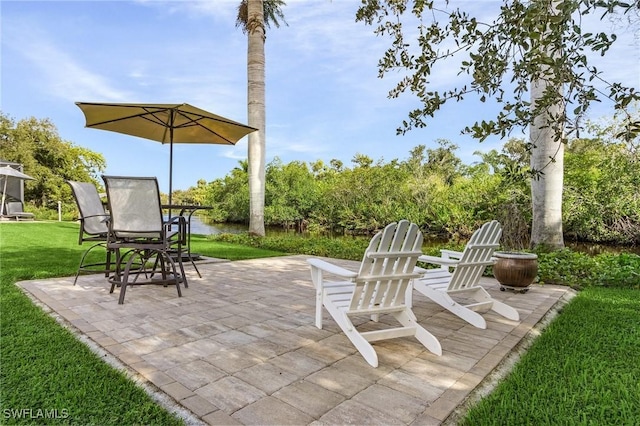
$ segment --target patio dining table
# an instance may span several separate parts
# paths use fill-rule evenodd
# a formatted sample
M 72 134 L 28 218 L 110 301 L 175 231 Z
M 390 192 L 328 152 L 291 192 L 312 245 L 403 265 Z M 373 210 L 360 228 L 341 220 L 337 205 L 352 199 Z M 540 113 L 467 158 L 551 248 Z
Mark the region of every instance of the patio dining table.
M 178 211 L 179 216 L 186 217 L 186 247 L 187 245 L 186 257 L 193 265 L 199 277 L 202 277 L 194 261 L 199 259 L 202 255 L 191 252 L 191 219 L 195 212 L 199 210 L 212 210 L 213 206 L 207 206 L 191 204 L 163 204 L 161 208 L 171 211 Z

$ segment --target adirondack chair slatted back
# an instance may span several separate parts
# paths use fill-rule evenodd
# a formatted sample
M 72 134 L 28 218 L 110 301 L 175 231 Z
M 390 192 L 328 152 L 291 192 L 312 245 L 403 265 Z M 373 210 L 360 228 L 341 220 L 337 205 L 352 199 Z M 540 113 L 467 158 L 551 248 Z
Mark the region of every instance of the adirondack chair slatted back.
M 502 232 L 501 224 L 497 221 L 493 220 L 482 225 L 482 227 L 475 231 L 465 248 L 458 264 L 454 270 L 447 290 L 455 290 L 462 289 L 472 286 L 476 286 L 483 273 L 487 266 L 493 263 L 491 259 L 495 249 L 499 247 L 499 243 Z
M 414 272 L 418 257 L 422 254 L 421 250 L 423 238 L 418 226 L 403 219 L 402 221 L 388 225 L 385 229 L 374 236 L 365 252 L 358 276 L 355 280 L 355 289 L 350 303 L 349 312 L 380 312 L 405 306 L 405 292 L 412 279 L 421 276 Z

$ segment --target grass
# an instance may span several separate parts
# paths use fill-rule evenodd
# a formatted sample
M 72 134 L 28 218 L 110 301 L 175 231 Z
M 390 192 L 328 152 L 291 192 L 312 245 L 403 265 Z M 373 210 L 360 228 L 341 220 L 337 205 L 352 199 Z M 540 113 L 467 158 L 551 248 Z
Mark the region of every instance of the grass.
M 83 248 L 77 245 L 78 225 L 71 223 L 25 223 L 0 224 L 0 423 L 117 424 L 181 424 L 179 420 L 154 403 L 148 396 L 121 373 L 108 366 L 28 299 L 13 283 L 22 280 L 74 275 Z M 498 388 L 470 411 L 462 423 L 468 425 L 542 424 L 585 425 L 614 425 L 637 424 L 640 414 L 640 292 L 635 284 L 637 273 L 615 279 L 630 281 L 631 285 L 614 288 L 594 286 L 580 292 L 540 336 Z M 341 246 L 330 241 L 296 241 L 291 245 L 283 240 L 272 241 L 267 248 L 246 237 L 216 238 L 193 236 L 192 250 L 209 256 L 236 260 L 279 255 L 283 252 L 314 254 L 333 257 L 354 258 L 354 251 L 362 252 L 358 242 L 348 242 Z M 7 409 L 57 410 L 63 419 L 7 419 Z M 610 268 L 621 272 L 628 266 L 626 261 Z
M 20 280 L 42 279 L 75 274 L 81 254 L 89 245 L 82 247 L 77 244 L 78 225 L 74 223 L 41 222 L 0 223 L 0 423 L 21 424 L 34 424 L 131 425 L 135 424 L 156 425 L 177 425 L 183 422 L 156 404 L 141 388 L 119 371 L 109 366 L 64 328 L 30 301 L 14 284 Z M 277 252 L 208 241 L 205 237 L 195 236 L 192 241 L 194 250 L 208 256 L 229 258 L 234 260 L 279 255 Z M 96 252 L 96 261 L 101 256 Z
M 469 412 L 462 425 L 554 424 L 569 425 L 637 425 L 640 417 L 640 290 L 594 287 L 580 292 L 556 319 L 551 323 L 523 356 L 514 369 L 492 394 L 485 398 Z

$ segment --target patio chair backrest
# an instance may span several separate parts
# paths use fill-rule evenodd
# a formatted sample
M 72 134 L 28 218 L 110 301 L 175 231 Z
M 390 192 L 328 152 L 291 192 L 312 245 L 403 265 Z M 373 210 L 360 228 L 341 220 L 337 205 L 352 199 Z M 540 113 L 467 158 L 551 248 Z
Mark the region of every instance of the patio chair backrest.
M 2 216 L 12 217 L 18 220 L 25 219 L 29 219 L 34 220 L 34 214 L 29 212 L 25 212 L 23 203 L 20 201 L 9 201 L 5 203 L 4 215 Z
M 116 238 L 162 238 L 163 222 L 160 194 L 157 179 L 153 177 L 135 177 L 103 176 L 108 199 L 109 211 L 111 215 L 110 229 Z
M 455 290 L 475 286 L 477 285 L 486 267 L 493 264 L 492 257 L 495 249 L 499 247 L 499 243 L 502 232 L 501 224 L 497 220 L 493 220 L 484 224 L 475 231 L 467 244 L 459 261 L 453 272 L 448 288 L 448 290 Z
M 71 188 L 79 211 L 82 230 L 86 234 L 95 236 L 100 235 L 106 236 L 108 229 L 107 220 L 109 216 L 105 211 L 104 206 L 100 198 L 97 188 L 93 183 L 85 182 L 67 181 Z
M 24 211 L 22 202 L 18 201 L 7 201 L 5 205 L 5 210 L 6 214 L 10 215 L 13 214 L 23 213 Z
M 374 236 L 365 252 L 358 275 L 355 279 L 355 287 L 349 308 L 350 312 L 365 311 L 373 313 L 397 308 L 405 305 L 405 293 L 412 279 L 420 276 L 414 270 L 422 249 L 423 236 L 416 224 L 403 220 L 396 223 L 389 224 L 385 229 Z

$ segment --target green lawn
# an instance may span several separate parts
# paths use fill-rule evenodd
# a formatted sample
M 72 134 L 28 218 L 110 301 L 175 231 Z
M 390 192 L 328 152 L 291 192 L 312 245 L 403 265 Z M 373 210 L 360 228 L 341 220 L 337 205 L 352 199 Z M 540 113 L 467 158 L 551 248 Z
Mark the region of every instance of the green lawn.
M 564 309 L 562 313 L 549 325 L 524 355 L 511 373 L 494 392 L 483 400 L 471 411 L 463 425 L 640 425 L 640 290 L 593 287 L 580 292 Z
M 109 366 L 32 302 L 14 285 L 16 281 L 74 275 L 81 255 L 89 245 L 79 246 L 77 242 L 79 226 L 74 223 L 40 222 L 0 223 L 0 424 L 49 424 L 114 425 L 152 424 L 163 425 L 181 424 L 181 421 L 154 403 L 146 393 L 120 372 Z M 193 240 L 195 250 L 208 256 L 240 259 L 278 255 L 277 252 L 209 241 L 205 238 L 196 236 Z M 95 250 L 95 260 L 100 258 L 99 250 Z
M 182 422 L 156 404 L 138 387 L 121 373 L 106 364 L 28 299 L 13 283 L 22 280 L 74 275 L 83 248 L 77 244 L 78 225 L 74 223 L 25 223 L 0 223 L 0 423 L 47 424 L 149 424 L 168 425 Z M 462 423 L 469 425 L 533 425 L 548 424 L 577 425 L 637 425 L 640 414 L 640 289 L 593 287 L 580 292 L 534 343 L 499 387 L 472 410 Z M 245 246 L 195 235 L 192 240 L 194 250 L 207 256 L 240 259 L 280 255 L 280 251 Z M 315 254 L 354 257 L 349 252 L 362 250 L 358 247 L 337 247 L 330 242 L 320 242 L 327 247 L 298 247 L 299 252 L 314 250 Z M 35 416 L 46 413 L 51 414 L 57 409 L 58 419 L 36 418 L 18 419 L 12 416 L 19 413 Z M 285 252 L 285 243 L 277 240 L 278 249 Z

